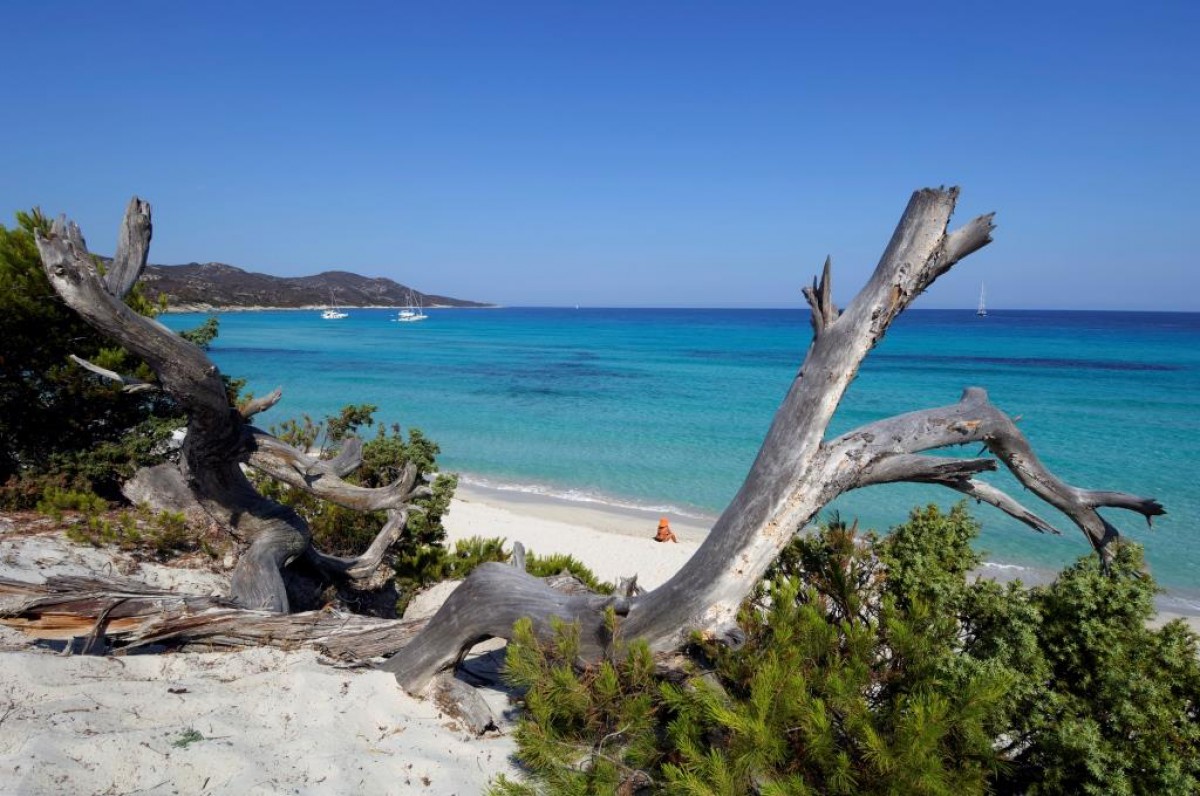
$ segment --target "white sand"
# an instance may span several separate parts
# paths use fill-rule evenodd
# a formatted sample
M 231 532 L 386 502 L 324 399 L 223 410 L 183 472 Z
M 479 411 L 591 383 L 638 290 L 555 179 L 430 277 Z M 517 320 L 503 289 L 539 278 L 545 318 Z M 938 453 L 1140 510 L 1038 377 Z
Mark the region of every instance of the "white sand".
M 708 524 L 697 519 L 667 515 L 679 543 L 660 543 L 653 540 L 661 513 L 645 510 L 617 508 L 595 503 L 580 502 L 470 485 L 460 485 L 450 511 L 443 520 L 450 542 L 474 536 L 506 538 L 508 545 L 518 540 L 529 551 L 539 554 L 563 553 L 572 555 L 590 568 L 603 580 L 614 582 L 619 578 L 637 575 L 639 585 L 645 588 L 656 587 L 670 577 L 692 554 L 708 531 Z
M 119 658 L 65 657 L 42 648 L 31 650 L 20 634 L 0 628 L 0 794 L 404 794 L 479 795 L 498 772 L 514 775 L 511 734 L 472 738 L 429 702 L 409 698 L 385 672 L 334 668 L 314 653 L 259 649 L 239 653 L 139 655 Z M 608 581 L 635 574 L 645 588 L 661 584 L 690 556 L 708 529 L 705 521 L 670 516 L 679 544 L 653 542 L 659 513 L 577 502 L 463 485 L 445 521 L 451 541 L 472 536 L 501 536 L 536 553 L 570 553 Z M 225 592 L 225 575 L 144 564 L 123 555 L 69 545 L 59 533 L 17 536 L 0 516 L 0 576 L 40 581 L 45 574 L 111 573 L 195 593 Z M 1196 617 L 1184 617 L 1200 630 Z
M 515 748 L 510 734 L 472 738 L 429 702 L 410 698 L 386 672 L 334 668 L 314 653 L 259 649 L 237 653 L 140 655 L 121 657 L 66 657 L 47 648 L 30 648 L 21 634 L 0 628 L 0 794 L 278 794 L 426 794 L 475 796 L 499 773 L 517 774 L 509 757 Z M 607 580 L 637 574 L 642 586 L 653 587 L 669 577 L 689 556 L 708 529 L 701 523 L 670 517 L 680 543 L 654 543 L 658 514 L 464 486 L 445 521 L 451 538 L 500 535 L 537 553 L 571 553 Z M 17 535 L 0 520 L 0 576 L 41 582 L 48 575 L 102 574 L 132 578 L 194 594 L 223 593 L 229 588 L 225 574 L 147 564 L 122 553 L 69 544 L 60 532 Z M 192 731 L 203 737 L 182 746 Z
M 22 634 L 0 627 L 0 794 L 18 796 L 50 794 L 421 794 L 475 796 L 499 773 L 517 773 L 510 759 L 515 746 L 510 734 L 472 738 L 430 702 L 409 697 L 390 674 L 373 670 L 336 668 L 311 651 L 248 650 L 240 653 L 136 655 L 121 657 L 64 656 L 46 647 L 30 648 Z M 191 593 L 226 592 L 227 582 L 223 575 L 138 563 L 123 554 L 72 545 L 59 533 L 15 536 L 0 521 L 0 576 L 40 582 L 48 574 L 81 575 L 97 572 L 139 579 Z M 203 737 L 184 744 L 192 731 Z
M 314 653 L 259 649 L 227 654 L 171 654 L 103 658 L 22 653 L 0 654 L 0 698 L 0 792 L 18 794 L 201 794 L 478 794 L 493 774 L 512 770 L 506 759 L 513 747 L 509 737 L 473 739 L 440 715 L 435 705 L 409 698 L 385 672 L 337 669 L 321 664 Z

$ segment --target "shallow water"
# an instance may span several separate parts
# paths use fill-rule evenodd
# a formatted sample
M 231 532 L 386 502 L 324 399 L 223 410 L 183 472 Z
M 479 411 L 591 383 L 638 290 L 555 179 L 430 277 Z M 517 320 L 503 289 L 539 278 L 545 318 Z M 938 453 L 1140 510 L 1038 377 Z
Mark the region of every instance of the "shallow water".
M 809 344 L 807 310 L 508 309 L 433 310 L 422 324 L 392 324 L 389 310 L 350 310 L 350 318 L 326 322 L 314 311 L 224 313 L 212 356 L 226 374 L 246 378 L 256 395 L 282 385 L 285 400 L 259 421 L 264 425 L 304 413 L 323 417 L 347 403 L 375 403 L 380 420 L 418 426 L 441 445 L 443 465 L 482 483 L 699 515 L 716 515 L 737 489 Z M 968 384 L 985 387 L 997 405 L 1014 415 L 1044 461 L 1062 477 L 1080 486 L 1118 489 L 1158 497 L 1169 511 L 1149 532 L 1138 516 L 1110 510 L 1106 515 L 1127 535 L 1145 544 L 1154 573 L 1179 608 L 1200 608 L 1200 555 L 1195 544 L 1200 493 L 1194 469 L 1200 462 L 1200 314 L 996 311 L 982 320 L 969 311 L 914 310 L 905 314 L 868 358 L 833 423 L 831 435 L 888 415 L 955 402 Z M 981 546 L 996 563 L 1052 570 L 1088 551 L 1084 537 L 1059 514 L 1033 499 L 1028 505 L 1063 530 L 1063 537 L 1039 536 L 986 505 L 973 509 L 984 524 Z M 905 485 L 873 488 L 846 496 L 831 507 L 881 530 L 898 522 L 919 502 L 953 503 L 957 495 L 941 488 Z M 197 325 L 203 315 L 168 315 L 163 322 L 176 329 Z M 1001 487 L 1022 491 L 1010 476 L 986 476 Z

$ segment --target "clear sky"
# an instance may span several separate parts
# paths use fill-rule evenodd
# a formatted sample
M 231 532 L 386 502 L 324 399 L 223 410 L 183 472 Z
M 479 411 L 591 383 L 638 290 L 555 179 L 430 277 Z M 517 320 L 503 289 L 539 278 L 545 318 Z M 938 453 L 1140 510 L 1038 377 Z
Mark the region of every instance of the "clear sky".
M 971 306 L 985 280 L 991 307 L 1200 310 L 1195 234 L 1200 225 L 1200 2 L 805 3 L 681 2 L 156 3 L 23 2 L 0 8 L 0 63 L 5 82 L 0 141 L 0 212 L 37 205 L 78 219 L 94 251 L 111 253 L 124 204 L 135 192 L 154 204 L 153 262 L 219 261 L 283 276 L 338 269 L 391 277 L 427 292 L 512 304 L 691 306 L 800 306 L 799 289 L 833 255 L 836 297 L 844 301 L 873 267 L 912 189 L 929 185 L 962 185 L 958 222 L 990 209 L 998 212 L 996 243 L 959 266 L 918 303 L 925 307 Z

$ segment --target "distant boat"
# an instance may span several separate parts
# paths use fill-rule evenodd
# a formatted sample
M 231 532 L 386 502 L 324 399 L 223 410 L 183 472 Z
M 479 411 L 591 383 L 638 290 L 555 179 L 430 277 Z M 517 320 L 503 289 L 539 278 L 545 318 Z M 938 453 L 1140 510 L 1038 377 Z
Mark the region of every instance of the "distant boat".
M 976 314 L 980 317 L 987 317 L 987 312 L 985 304 L 985 292 L 984 285 L 982 282 L 980 292 L 978 308 Z
M 325 309 L 321 314 L 321 318 L 327 320 L 340 319 L 348 317 L 348 313 L 340 311 L 336 304 L 334 293 L 332 290 L 330 296 L 331 302 L 331 306 Z
M 398 322 L 410 323 L 425 320 L 428 316 L 422 312 L 423 308 L 419 296 L 414 294 L 413 291 L 408 291 L 409 304 L 398 312 L 397 316 L 394 320 Z

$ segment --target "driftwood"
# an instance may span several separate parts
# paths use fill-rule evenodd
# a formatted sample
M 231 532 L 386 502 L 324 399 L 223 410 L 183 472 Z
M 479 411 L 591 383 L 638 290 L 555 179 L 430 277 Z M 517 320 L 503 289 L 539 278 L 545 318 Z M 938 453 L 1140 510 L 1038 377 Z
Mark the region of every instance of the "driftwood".
M 153 646 L 210 651 L 266 646 L 284 649 L 311 648 L 335 658 L 359 663 L 390 654 L 407 643 L 429 622 L 429 617 L 389 620 L 330 609 L 286 614 L 240 608 L 227 597 L 178 594 L 133 580 L 108 577 L 54 576 L 39 584 L 0 577 L 0 623 L 41 639 L 72 642 L 84 638 L 83 653 L 97 651 L 105 638 L 122 653 Z M 586 586 L 571 574 L 565 572 L 538 580 L 548 588 L 566 596 L 591 595 Z M 523 548 L 516 542 L 513 566 L 523 569 Z M 637 592 L 636 581 L 624 584 L 623 595 Z
M 40 585 L 0 578 L 0 623 L 41 639 L 69 641 L 79 638 L 106 637 L 124 652 L 155 645 L 210 651 L 266 646 L 288 649 L 309 647 L 336 658 L 358 662 L 388 654 L 409 641 L 428 620 L 404 621 L 383 619 L 329 610 L 287 614 L 238 608 L 229 598 L 180 595 L 133 581 L 99 578 L 55 577 Z
M 232 600 L 242 608 L 287 612 L 288 600 L 281 569 L 301 555 L 333 576 L 358 578 L 378 564 L 384 551 L 402 531 L 412 500 L 429 493 L 426 485 L 414 486 L 415 470 L 407 470 L 396 484 L 380 489 L 366 489 L 341 480 L 360 462 L 361 446 L 350 442 L 335 461 L 318 460 L 247 424 L 250 417 L 279 401 L 279 391 L 235 409 L 231 407 L 220 372 L 199 347 L 127 307 L 122 300 L 145 268 L 152 231 L 150 204 L 135 198 L 128 206 L 121 229 L 117 254 L 104 275 L 99 274 L 78 227 L 64 218 L 57 219 L 48 237 L 39 233 L 36 240 L 49 281 L 63 301 L 97 329 L 145 360 L 158 376 L 159 384 L 188 414 L 188 427 L 181 451 L 180 479 L 160 478 L 155 481 L 160 490 L 186 488 L 188 494 L 162 494 L 162 502 L 176 504 L 198 503 L 217 525 L 228 530 L 243 546 L 232 576 Z M 378 541 L 361 559 L 348 560 L 325 556 L 312 548 L 309 526 L 295 511 L 257 493 L 241 469 L 244 464 L 325 499 L 360 510 L 388 510 L 388 519 Z M 121 380 L 128 390 L 132 386 L 124 378 L 91 366 L 91 370 Z
M 875 484 L 906 481 L 938 484 L 993 505 L 1041 533 L 1058 531 L 1011 496 L 975 477 L 1003 463 L 1029 491 L 1065 514 L 1103 557 L 1120 534 L 1097 510 L 1120 507 L 1150 518 L 1164 512 L 1156 501 L 1119 492 L 1084 489 L 1063 482 L 1042 464 L 1012 420 L 991 404 L 983 390 L 969 387 L 957 403 L 877 421 L 835 438 L 826 437 L 829 422 L 864 358 L 912 301 L 955 263 L 991 242 L 992 216 L 978 217 L 957 230 L 947 231 L 958 189 L 927 189 L 914 193 L 871 279 L 842 311 L 834 304 L 831 261 L 804 294 L 810 306 L 814 339 L 744 483 L 694 556 L 665 584 L 645 594 L 634 588 L 615 596 L 562 592 L 514 567 L 487 563 L 471 574 L 421 630 L 363 620 L 357 637 L 331 633 L 318 615 L 290 615 L 279 569 L 301 555 L 328 572 L 353 577 L 368 569 L 402 530 L 411 499 L 422 493 L 409 472 L 388 488 L 364 489 L 341 480 L 357 464 L 358 448 L 351 442 L 334 461 L 316 460 L 247 424 L 252 415 L 279 400 L 278 392 L 234 410 L 228 405 L 219 372 L 200 349 L 125 307 L 120 299 L 144 264 L 150 235 L 149 206 L 137 199 L 130 203 L 115 264 L 103 280 L 96 272 L 76 226 L 62 220 L 37 243 L 55 291 L 91 324 L 149 362 L 162 385 L 189 413 L 189 429 L 183 450 L 180 479 L 154 482 L 184 485 L 211 517 L 245 543 L 234 574 L 231 605 L 174 603 L 161 594 L 155 609 L 142 596 L 92 589 L 85 604 L 72 607 L 94 623 L 73 630 L 112 634 L 137 611 L 161 612 L 129 638 L 145 644 L 166 637 L 216 645 L 232 639 L 254 643 L 329 643 L 330 651 L 352 647 L 356 658 L 366 650 L 396 653 L 382 665 L 409 691 L 420 691 L 436 674 L 455 665 L 475 642 L 490 637 L 507 638 L 517 618 L 530 617 L 538 634 L 547 639 L 556 620 L 580 624 L 581 656 L 599 658 L 610 644 L 608 612 L 617 615 L 622 637 L 643 639 L 660 654 L 677 649 L 694 631 L 735 643 L 740 635 L 734 619 L 739 605 L 792 537 L 838 494 Z M 241 463 L 346 507 L 388 511 L 388 522 L 369 552 L 354 560 L 336 559 L 313 550 L 308 528 L 294 512 L 257 494 L 241 473 Z M 993 457 L 952 458 L 924 452 L 967 444 L 980 445 Z M 22 615 L 29 620 L 71 600 L 71 594 L 55 594 Z
M 1095 509 L 1107 506 L 1133 510 L 1149 518 L 1164 511 L 1156 501 L 1120 493 L 1078 489 L 1059 480 L 1042 465 L 1012 421 L 989 403 L 983 389 L 969 388 L 957 404 L 882 420 L 833 439 L 825 438 L 829 422 L 865 356 L 879 342 L 894 319 L 924 290 L 958 261 L 991 242 L 992 216 L 982 216 L 951 232 L 948 223 L 957 198 L 957 188 L 915 192 L 869 282 L 841 312 L 833 302 L 831 263 L 827 259 L 821 278 L 803 292 L 810 306 L 814 337 L 802 365 L 741 488 L 695 554 L 673 578 L 652 592 L 608 603 L 595 599 L 564 600 L 512 568 L 484 566 L 471 575 L 416 638 L 383 665 L 409 690 L 419 690 L 434 673 L 454 663 L 465 646 L 486 635 L 506 637 L 514 620 L 528 615 L 545 638 L 554 620 L 579 623 L 582 656 L 601 656 L 610 640 L 603 613 L 610 605 L 622 618 L 620 632 L 624 637 L 644 640 L 658 653 L 679 648 L 693 631 L 736 642 L 740 633 L 735 621 L 738 606 L 793 536 L 827 504 L 845 491 L 884 482 L 913 481 L 941 484 L 988 502 L 1041 532 L 1051 527 L 1013 498 L 973 478 L 979 472 L 996 467 L 994 461 L 924 456 L 920 452 L 972 443 L 981 444 L 1013 472 L 1025 487 L 1069 516 L 1102 555 L 1119 533 Z

